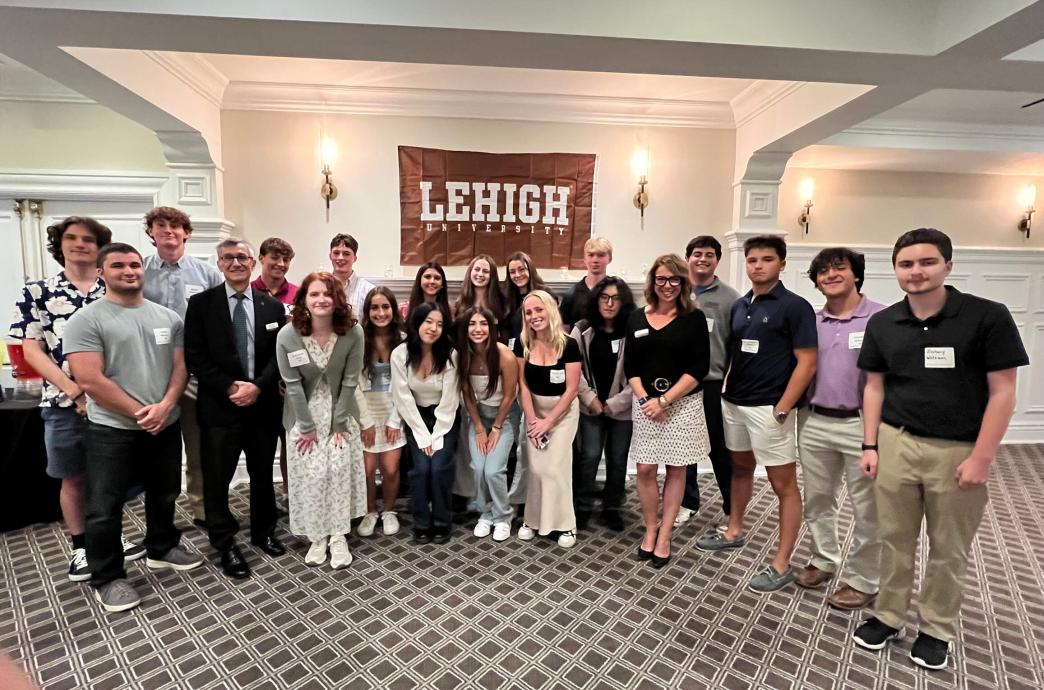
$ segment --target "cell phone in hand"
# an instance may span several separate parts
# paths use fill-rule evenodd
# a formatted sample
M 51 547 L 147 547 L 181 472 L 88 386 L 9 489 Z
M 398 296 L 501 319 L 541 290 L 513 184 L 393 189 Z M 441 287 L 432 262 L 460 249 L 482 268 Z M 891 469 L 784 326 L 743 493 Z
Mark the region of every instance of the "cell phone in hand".
M 544 434 L 538 438 L 535 444 L 538 449 L 543 450 L 547 448 L 549 444 L 550 440 L 548 435 Z

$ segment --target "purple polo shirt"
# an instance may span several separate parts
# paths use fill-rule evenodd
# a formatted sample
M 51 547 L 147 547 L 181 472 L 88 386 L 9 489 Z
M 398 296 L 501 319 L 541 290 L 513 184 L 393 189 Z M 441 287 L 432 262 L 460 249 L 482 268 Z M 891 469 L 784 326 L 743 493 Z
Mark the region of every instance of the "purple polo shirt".
M 251 283 L 251 287 L 271 296 L 278 300 L 285 305 L 292 305 L 298 290 L 298 286 L 291 283 L 286 279 L 274 295 L 269 292 L 263 280 L 260 276 Z
M 816 377 L 811 386 L 810 402 L 814 405 L 832 409 L 854 410 L 861 409 L 866 375 L 857 365 L 864 332 L 871 316 L 886 307 L 863 296 L 851 315 L 844 319 L 840 319 L 829 313 L 825 306 L 817 312 L 818 354 Z

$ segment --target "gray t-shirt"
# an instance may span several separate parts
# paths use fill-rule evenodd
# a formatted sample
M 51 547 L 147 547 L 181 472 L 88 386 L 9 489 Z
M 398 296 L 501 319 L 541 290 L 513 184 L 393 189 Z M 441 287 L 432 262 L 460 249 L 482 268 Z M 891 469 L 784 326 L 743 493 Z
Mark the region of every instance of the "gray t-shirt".
M 740 297 L 737 291 L 715 277 L 712 283 L 705 288 L 694 290 L 693 295 L 699 307 L 705 314 L 709 331 L 710 351 L 710 368 L 705 379 L 713 381 L 722 381 L 728 362 L 728 343 L 731 333 L 731 324 L 730 317 L 732 304 Z
M 125 307 L 103 298 L 78 311 L 67 323 L 63 338 L 65 355 L 77 352 L 101 352 L 104 359 L 103 374 L 122 388 L 129 395 L 144 405 L 158 403 L 166 393 L 173 369 L 175 348 L 183 348 L 184 324 L 176 312 L 146 300 L 136 307 Z M 141 430 L 136 420 L 105 408 L 88 397 L 87 410 L 89 420 L 100 425 L 121 429 Z M 177 421 L 181 410 L 175 406 L 167 422 Z

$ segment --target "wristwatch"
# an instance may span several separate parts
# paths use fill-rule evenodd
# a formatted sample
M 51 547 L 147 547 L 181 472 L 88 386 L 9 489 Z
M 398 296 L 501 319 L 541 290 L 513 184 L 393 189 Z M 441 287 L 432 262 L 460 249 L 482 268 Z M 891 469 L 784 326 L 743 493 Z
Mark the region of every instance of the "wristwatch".
M 877 443 L 873 444 L 861 443 L 861 447 L 863 451 L 872 450 L 876 452 L 878 451 L 878 447 Z
M 789 414 L 789 411 L 784 411 L 774 408 L 773 411 L 773 415 L 777 422 L 780 423 L 784 422 L 787 418 Z

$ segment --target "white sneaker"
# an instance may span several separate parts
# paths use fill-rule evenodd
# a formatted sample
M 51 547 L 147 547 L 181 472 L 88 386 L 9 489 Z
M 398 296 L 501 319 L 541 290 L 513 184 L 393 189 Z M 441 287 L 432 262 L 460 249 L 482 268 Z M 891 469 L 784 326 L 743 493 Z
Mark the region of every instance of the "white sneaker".
M 356 534 L 361 537 L 368 537 L 372 535 L 375 529 L 379 515 L 375 512 L 371 512 L 366 514 L 362 519 L 357 527 Z
M 329 539 L 330 560 L 330 564 L 333 569 L 338 569 L 346 567 L 353 561 L 353 557 L 350 551 L 345 538 L 343 535 L 335 535 Z
M 492 527 L 493 526 L 491 521 L 480 518 L 474 528 L 473 533 L 474 536 L 480 538 L 484 538 L 490 535 Z
M 383 534 L 386 536 L 390 536 L 396 534 L 400 531 L 400 525 L 397 517 L 397 513 L 392 511 L 385 511 L 381 516 Z
M 530 527 L 524 523 L 519 529 L 517 533 L 518 538 L 523 541 L 529 541 L 533 539 L 535 535 L 535 531 Z
M 492 537 L 494 541 L 501 542 L 507 540 L 511 534 L 511 527 L 509 522 L 499 522 L 494 524 Z
M 570 531 L 561 533 L 557 541 L 558 545 L 563 548 L 572 548 L 576 543 L 576 537 L 574 532 Z
M 327 555 L 328 540 L 327 537 L 321 537 L 312 543 L 305 557 L 305 564 L 312 566 L 317 566 L 322 564 L 326 561 Z
M 692 518 L 694 511 L 687 508 L 681 507 L 674 521 L 674 528 L 677 528 L 686 523 Z

